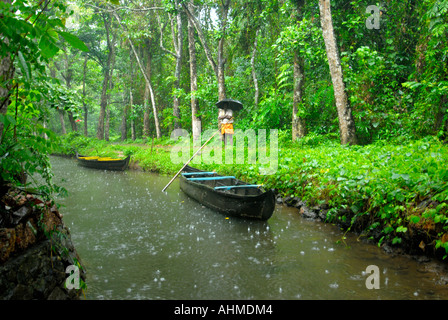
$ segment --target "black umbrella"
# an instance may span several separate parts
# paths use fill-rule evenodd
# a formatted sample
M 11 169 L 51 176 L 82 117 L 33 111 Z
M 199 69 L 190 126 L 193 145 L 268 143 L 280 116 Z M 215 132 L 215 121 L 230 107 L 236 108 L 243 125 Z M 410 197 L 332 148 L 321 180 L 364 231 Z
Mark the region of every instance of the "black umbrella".
M 236 100 L 230 99 L 223 99 L 216 103 L 216 106 L 221 109 L 230 109 L 234 111 L 238 111 L 242 109 L 243 107 L 242 103 Z

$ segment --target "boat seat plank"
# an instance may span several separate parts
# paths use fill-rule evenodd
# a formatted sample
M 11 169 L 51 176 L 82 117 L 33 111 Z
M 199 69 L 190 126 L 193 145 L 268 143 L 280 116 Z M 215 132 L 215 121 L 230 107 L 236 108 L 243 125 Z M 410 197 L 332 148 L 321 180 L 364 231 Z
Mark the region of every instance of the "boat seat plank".
M 229 190 L 235 188 L 257 188 L 261 186 L 262 185 L 235 185 L 233 186 L 219 186 L 214 188 L 215 190 L 226 189 L 224 190 Z
M 214 172 L 186 172 L 184 173 L 180 173 L 184 176 L 199 175 L 212 175 L 216 173 Z
M 202 177 L 188 178 L 186 179 L 190 181 L 207 180 L 214 180 L 231 179 L 235 179 L 235 177 L 233 176 L 218 176 L 216 177 Z

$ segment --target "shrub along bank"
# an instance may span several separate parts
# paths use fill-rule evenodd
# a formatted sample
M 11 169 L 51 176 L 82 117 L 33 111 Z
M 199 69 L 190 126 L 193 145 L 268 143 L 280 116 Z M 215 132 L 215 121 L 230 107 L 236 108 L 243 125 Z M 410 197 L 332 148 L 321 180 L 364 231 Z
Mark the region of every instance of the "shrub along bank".
M 288 204 L 300 207 L 304 204 L 325 221 L 338 224 L 346 230 L 358 232 L 364 237 L 373 240 L 380 245 L 386 244 L 403 249 L 409 253 L 421 253 L 445 259 L 448 252 L 448 220 L 447 213 L 448 191 L 448 147 L 440 142 L 437 138 L 429 137 L 419 140 L 395 142 L 379 142 L 365 146 L 341 146 L 337 141 L 317 139 L 313 136 L 296 143 L 280 142 L 278 152 L 278 168 L 273 175 L 260 175 L 260 164 L 208 164 L 195 162 L 195 166 L 204 169 L 217 171 L 223 174 L 231 174 L 249 182 L 262 184 L 267 188 L 273 188 Z M 171 141 L 165 140 L 136 145 L 132 143 L 110 143 L 74 135 L 68 135 L 64 141 L 60 152 L 70 154 L 77 150 L 81 153 L 104 156 L 132 155 L 132 163 L 144 170 L 173 175 L 181 168 L 182 164 L 171 162 Z

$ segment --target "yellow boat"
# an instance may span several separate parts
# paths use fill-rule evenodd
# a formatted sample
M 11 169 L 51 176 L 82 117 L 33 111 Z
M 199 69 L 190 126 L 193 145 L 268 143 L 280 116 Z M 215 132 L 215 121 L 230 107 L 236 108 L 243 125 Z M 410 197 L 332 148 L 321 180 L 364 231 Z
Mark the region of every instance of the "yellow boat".
M 124 159 L 120 159 L 108 157 L 90 156 L 83 156 L 76 153 L 76 157 L 78 161 L 78 164 L 82 166 L 96 169 L 107 170 L 123 171 L 129 166 L 130 156 Z

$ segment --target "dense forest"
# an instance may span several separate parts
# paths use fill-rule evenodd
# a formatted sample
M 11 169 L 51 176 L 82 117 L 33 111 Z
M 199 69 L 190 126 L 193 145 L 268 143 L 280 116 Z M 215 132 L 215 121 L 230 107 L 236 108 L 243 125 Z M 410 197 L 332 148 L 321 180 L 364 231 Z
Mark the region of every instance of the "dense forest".
M 448 0 L 405 1 L 255 0 L 188 1 L 184 0 L 112 0 L 108 1 L 2 0 L 0 4 L 1 57 L 0 72 L 0 157 L 2 180 L 20 184 L 22 173 L 39 174 L 48 182 L 41 189 L 51 193 L 56 186 L 52 185 L 48 153 L 61 143 L 60 137 L 85 138 L 102 141 L 148 144 L 168 140 L 173 129 L 182 128 L 196 136 L 205 130 L 218 127 L 216 102 L 226 98 L 240 100 L 244 108 L 235 114 L 235 127 L 242 129 L 279 129 L 281 162 L 277 176 L 260 177 L 246 169 L 241 174 L 274 187 L 285 194 L 298 196 L 311 202 L 349 210 L 351 214 L 334 215 L 340 219 L 357 220 L 366 229 L 366 215 L 370 214 L 368 228 L 382 230 L 377 239 L 389 238 L 398 244 L 412 223 L 436 239 L 436 247 L 448 248 L 446 207 L 448 171 L 445 167 L 448 152 L 444 144 L 448 131 Z M 425 198 L 438 202 L 423 212 L 414 210 Z M 434 219 L 437 227 L 429 226 L 426 219 Z
M 341 143 L 368 144 L 377 140 L 400 136 L 422 137 L 429 134 L 441 137 L 446 129 L 447 69 L 446 51 L 447 3 L 443 1 L 386 1 L 367 9 L 371 3 L 367 1 L 332 1 L 304 1 L 207 1 L 192 3 L 185 1 L 112 2 L 74 1 L 68 4 L 55 1 L 3 1 L 2 11 L 3 55 L 2 115 L 8 109 L 12 115 L 26 104 L 32 104 L 39 114 L 39 124 L 59 134 L 76 131 L 105 140 L 136 139 L 167 136 L 174 127 L 192 130 L 194 121 L 206 128 L 216 125 L 216 102 L 227 97 L 241 101 L 245 107 L 237 116 L 238 128 L 274 128 L 289 131 L 293 140 L 309 135 L 341 135 Z M 351 126 L 348 138 L 339 125 Z

